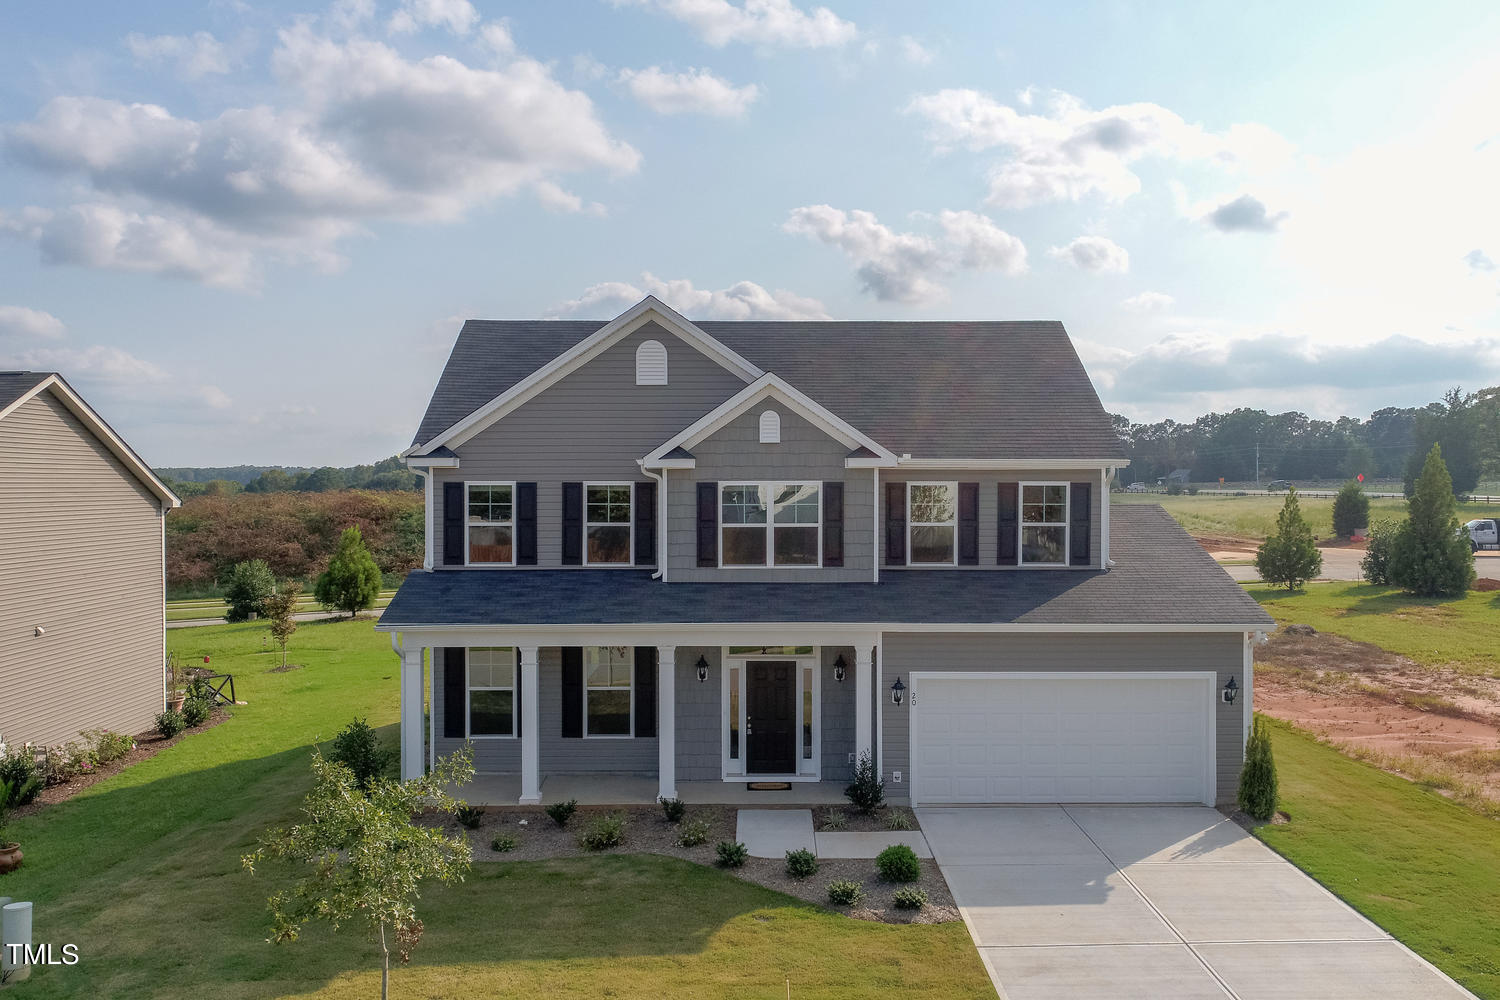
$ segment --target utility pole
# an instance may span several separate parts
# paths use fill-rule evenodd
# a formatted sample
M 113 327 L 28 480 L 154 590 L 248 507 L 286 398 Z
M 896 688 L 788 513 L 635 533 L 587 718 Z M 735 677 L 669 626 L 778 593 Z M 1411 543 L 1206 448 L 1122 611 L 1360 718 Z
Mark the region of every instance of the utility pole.
M 1259 440 L 1257 440 L 1255 458 L 1255 478 L 1257 490 L 1260 486 L 1260 447 Z

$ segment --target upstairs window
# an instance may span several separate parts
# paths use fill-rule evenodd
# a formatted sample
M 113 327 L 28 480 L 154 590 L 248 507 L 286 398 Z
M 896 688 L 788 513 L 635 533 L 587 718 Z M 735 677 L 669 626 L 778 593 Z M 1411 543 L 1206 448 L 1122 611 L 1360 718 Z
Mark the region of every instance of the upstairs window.
M 514 484 L 490 484 L 468 484 L 467 489 L 467 511 L 466 526 L 468 563 L 473 564 L 498 564 L 511 565 L 514 561 L 513 539 L 514 523 L 513 498 Z
M 1020 553 L 1022 563 L 1038 565 L 1065 565 L 1068 542 L 1068 484 L 1063 483 L 1022 484 Z
M 821 486 L 815 483 L 787 484 L 731 484 L 721 487 L 721 566 L 819 566 L 821 551 Z
M 585 735 L 592 737 L 627 737 L 632 736 L 634 651 L 632 647 L 583 647 L 583 669 L 585 681 Z
M 909 531 L 908 562 L 912 565 L 950 565 L 956 563 L 956 525 L 957 483 L 909 483 L 908 488 Z
M 668 360 L 666 350 L 662 343 L 654 340 L 646 340 L 639 345 L 635 353 L 636 373 L 636 385 L 668 385 Z
M 629 484 L 585 484 L 585 529 L 586 533 L 585 562 L 590 565 L 627 564 L 631 563 L 632 535 L 632 499 L 633 487 Z
M 761 413 L 759 420 L 759 443 L 780 443 L 781 437 L 781 429 L 779 413 L 769 409 Z
M 467 652 L 469 719 L 469 736 L 474 737 L 509 737 L 515 735 L 515 686 L 516 660 L 514 647 L 470 647 Z

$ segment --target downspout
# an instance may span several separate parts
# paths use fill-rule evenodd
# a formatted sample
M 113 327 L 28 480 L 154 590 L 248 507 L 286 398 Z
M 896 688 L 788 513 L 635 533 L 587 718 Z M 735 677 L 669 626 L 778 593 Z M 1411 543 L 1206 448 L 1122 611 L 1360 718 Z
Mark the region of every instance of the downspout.
M 637 463 L 643 474 L 657 482 L 657 568 L 649 578 L 653 580 L 663 579 L 666 567 L 666 479 L 665 470 L 660 474 L 650 471 L 644 463 L 644 459 L 637 459 Z

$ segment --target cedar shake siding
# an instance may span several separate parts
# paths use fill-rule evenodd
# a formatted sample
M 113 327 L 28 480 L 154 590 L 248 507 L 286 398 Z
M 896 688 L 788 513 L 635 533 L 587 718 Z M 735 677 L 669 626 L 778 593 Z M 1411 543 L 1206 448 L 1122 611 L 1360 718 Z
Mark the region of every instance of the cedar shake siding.
M 162 503 L 48 390 L 43 390 L 0 421 L 0 738 L 14 746 L 30 740 L 48 745 L 75 739 L 83 729 L 104 728 L 133 735 L 148 730 L 163 706 L 164 608 Z

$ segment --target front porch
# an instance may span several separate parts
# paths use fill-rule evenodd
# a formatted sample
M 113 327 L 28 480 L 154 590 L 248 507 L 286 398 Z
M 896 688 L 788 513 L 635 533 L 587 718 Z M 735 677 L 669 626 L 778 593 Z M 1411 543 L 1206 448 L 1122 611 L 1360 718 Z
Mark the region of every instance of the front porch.
M 845 782 L 823 781 L 789 783 L 786 790 L 752 791 L 744 780 L 726 781 L 677 781 L 677 797 L 689 805 L 714 805 L 764 807 L 839 805 L 848 803 L 844 794 Z M 650 805 L 659 798 L 659 785 L 656 776 L 601 773 L 550 775 L 541 781 L 540 804 L 545 805 L 574 800 L 581 806 Z M 515 805 L 521 798 L 521 775 L 481 773 L 455 793 L 472 805 L 487 806 Z M 904 800 L 892 800 L 892 804 L 904 804 Z

